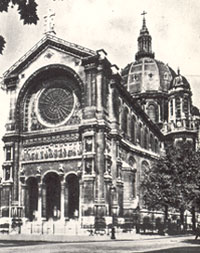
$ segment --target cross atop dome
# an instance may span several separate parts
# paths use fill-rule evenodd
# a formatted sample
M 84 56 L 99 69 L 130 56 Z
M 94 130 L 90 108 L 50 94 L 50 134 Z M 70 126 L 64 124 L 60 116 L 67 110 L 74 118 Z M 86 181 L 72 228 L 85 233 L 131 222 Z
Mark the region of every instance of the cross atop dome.
M 56 33 L 54 29 L 55 25 L 54 19 L 55 15 L 55 11 L 54 13 L 50 8 L 48 11 L 48 14 L 44 16 L 44 33 L 47 34 L 53 34 L 55 35 Z
M 146 22 L 145 15 L 148 13 L 144 11 L 142 11 L 144 12 L 140 14 L 143 16 L 143 23 L 142 30 L 147 29 L 146 26 Z
M 145 18 L 145 15 L 148 13 L 144 11 L 142 11 L 144 12 L 140 14 L 143 15 Z

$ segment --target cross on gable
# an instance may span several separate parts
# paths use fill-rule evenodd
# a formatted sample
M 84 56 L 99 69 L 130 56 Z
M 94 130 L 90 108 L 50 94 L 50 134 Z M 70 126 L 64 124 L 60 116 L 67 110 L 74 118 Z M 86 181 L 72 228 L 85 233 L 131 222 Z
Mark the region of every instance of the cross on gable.
M 55 15 L 54 11 L 53 13 L 51 9 L 50 10 L 49 8 L 48 13 L 45 17 L 44 15 L 44 23 L 45 33 L 51 33 L 56 34 L 54 29 L 55 25 L 54 19 Z

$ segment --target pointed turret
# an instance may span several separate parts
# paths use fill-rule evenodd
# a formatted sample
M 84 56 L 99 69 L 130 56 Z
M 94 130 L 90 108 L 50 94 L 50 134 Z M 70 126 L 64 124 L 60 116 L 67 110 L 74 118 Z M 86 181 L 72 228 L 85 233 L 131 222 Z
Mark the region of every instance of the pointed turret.
M 146 25 L 145 13 L 146 14 L 148 13 L 144 12 L 140 15 L 143 15 L 143 20 L 142 29 L 140 30 L 140 34 L 138 38 L 138 51 L 135 56 L 136 60 L 139 60 L 140 58 L 147 57 L 154 58 L 154 53 L 152 51 L 152 39 L 150 34 Z

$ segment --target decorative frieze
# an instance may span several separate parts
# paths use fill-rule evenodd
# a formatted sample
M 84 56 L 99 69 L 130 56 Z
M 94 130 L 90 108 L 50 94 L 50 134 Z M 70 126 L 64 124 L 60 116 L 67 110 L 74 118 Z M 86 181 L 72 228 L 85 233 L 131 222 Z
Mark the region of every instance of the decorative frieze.
M 46 160 L 65 159 L 82 155 L 82 142 L 70 142 L 72 143 L 67 143 L 63 144 L 59 143 L 55 144 L 45 145 L 35 147 L 23 148 L 21 156 L 21 160 L 25 162 L 31 161 Z
M 77 141 L 79 138 L 79 133 L 71 133 L 67 134 L 62 134 L 52 135 L 44 136 L 40 136 L 29 138 L 23 140 L 23 145 L 24 147 L 28 146 L 44 144 L 63 142 L 70 142 Z

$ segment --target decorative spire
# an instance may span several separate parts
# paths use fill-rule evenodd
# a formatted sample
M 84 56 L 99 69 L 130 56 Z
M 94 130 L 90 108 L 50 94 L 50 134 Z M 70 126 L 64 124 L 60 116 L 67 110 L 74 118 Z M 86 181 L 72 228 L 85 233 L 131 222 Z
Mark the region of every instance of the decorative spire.
M 142 30 L 147 30 L 146 23 L 145 14 L 146 16 L 147 12 L 143 11 L 144 12 L 140 14 L 143 15 L 143 23 Z
M 44 31 L 45 29 L 44 33 L 47 34 L 53 34 L 55 35 L 56 33 L 54 29 L 55 25 L 54 21 L 55 13 L 51 11 L 53 10 L 49 9 L 48 12 L 49 13 L 45 16 L 44 17 Z
M 152 39 L 147 28 L 146 23 L 145 15 L 148 13 L 144 11 L 141 14 L 143 17 L 142 29 L 140 30 L 140 34 L 138 38 L 138 51 L 135 56 L 136 60 L 138 60 L 144 57 L 147 57 L 154 58 L 154 53 L 152 51 L 152 47 L 151 43 Z

